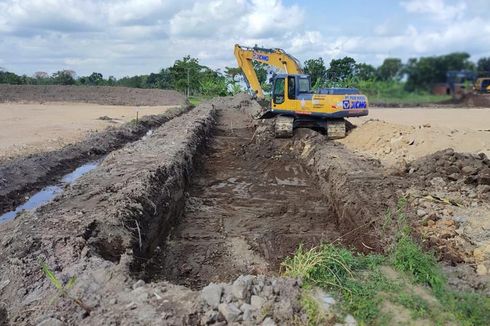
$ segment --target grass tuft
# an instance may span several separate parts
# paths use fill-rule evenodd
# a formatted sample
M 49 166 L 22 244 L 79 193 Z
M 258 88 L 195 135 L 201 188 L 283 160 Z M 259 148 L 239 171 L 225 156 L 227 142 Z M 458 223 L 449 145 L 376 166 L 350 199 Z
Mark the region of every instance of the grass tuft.
M 434 256 L 430 253 L 424 252 L 420 246 L 407 234 L 403 234 L 399 239 L 392 254 L 393 258 L 393 266 L 398 270 L 412 275 L 417 283 L 430 286 L 437 294 L 444 290 L 445 280 Z

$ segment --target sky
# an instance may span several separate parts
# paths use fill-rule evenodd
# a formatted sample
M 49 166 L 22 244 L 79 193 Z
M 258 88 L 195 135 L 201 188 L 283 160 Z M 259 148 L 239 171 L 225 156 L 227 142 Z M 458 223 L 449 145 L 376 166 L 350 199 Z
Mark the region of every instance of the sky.
M 359 61 L 379 66 L 386 57 L 399 57 L 405 62 L 408 58 L 444 54 L 456 51 L 465 51 L 471 54 L 473 60 L 490 55 L 490 0 L 316 0 L 295 1 L 290 0 L 21 0 L 0 0 L 0 67 L 19 74 L 31 75 L 38 71 L 53 72 L 64 69 L 74 70 L 79 75 L 87 75 L 95 71 L 107 76 L 119 77 L 156 72 L 186 55 L 198 58 L 201 64 L 217 69 L 236 65 L 233 53 L 234 44 L 282 48 L 303 62 L 307 59 L 322 57 L 327 63 L 334 58 L 350 56 Z

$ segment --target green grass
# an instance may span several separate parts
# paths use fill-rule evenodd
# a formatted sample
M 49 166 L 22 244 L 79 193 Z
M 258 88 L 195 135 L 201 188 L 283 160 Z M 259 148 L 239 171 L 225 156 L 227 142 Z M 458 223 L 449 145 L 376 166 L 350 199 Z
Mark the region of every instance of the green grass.
M 399 239 L 392 254 L 392 261 L 393 265 L 397 270 L 405 272 L 413 276 L 415 283 L 429 286 L 437 293 L 443 292 L 445 285 L 445 280 L 434 256 L 430 253 L 424 252 L 418 244 L 414 242 L 412 238 L 407 234 L 403 234 Z
M 362 93 L 368 96 L 369 103 L 373 104 L 398 105 L 409 105 L 411 106 L 429 104 L 435 104 L 447 101 L 451 99 L 451 96 L 447 95 L 435 95 L 425 91 L 418 91 L 410 92 L 406 91 L 404 83 L 393 81 L 368 81 L 357 81 L 353 86 L 357 87 Z
M 189 96 L 188 99 L 189 103 L 193 106 L 196 106 L 207 100 L 208 100 L 214 97 L 215 96 L 208 96 L 200 95 L 198 96 Z
M 326 316 L 322 311 L 317 300 L 315 299 L 309 291 L 304 291 L 301 296 L 300 302 L 307 316 L 306 324 L 314 326 L 315 325 L 321 325 L 326 324 Z
M 435 325 L 454 323 L 464 325 L 490 325 L 490 298 L 474 293 L 457 292 L 449 289 L 438 263 L 432 254 L 423 250 L 409 235 L 406 226 L 400 233 L 392 252 L 386 256 L 357 254 L 345 248 L 328 244 L 307 250 L 300 246 L 294 255 L 286 259 L 282 264 L 284 276 L 302 278 L 304 286 L 304 294 L 300 300 L 308 317 L 308 325 L 322 325 L 322 312 L 312 296 L 308 294 L 313 288 L 318 287 L 326 290 L 340 301 L 336 308 L 338 314 L 343 315 L 349 313 L 355 316 L 361 325 L 390 325 L 394 318 L 401 318 L 383 309 L 384 302 L 389 302 L 409 312 L 410 321 L 423 319 Z M 389 278 L 382 272 L 382 266 L 390 266 L 398 275 L 397 279 Z M 416 286 L 422 286 L 431 298 L 430 302 L 415 293 Z

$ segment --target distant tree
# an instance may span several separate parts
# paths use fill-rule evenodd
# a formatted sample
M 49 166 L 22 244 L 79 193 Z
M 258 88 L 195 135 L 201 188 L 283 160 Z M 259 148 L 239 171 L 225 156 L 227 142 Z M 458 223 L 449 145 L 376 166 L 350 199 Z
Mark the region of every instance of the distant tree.
M 76 82 L 74 78 L 74 76 L 76 76 L 74 72 L 70 70 L 64 70 L 56 72 L 52 76 L 53 82 L 54 84 L 63 85 L 74 85 Z
M 239 93 L 243 91 L 242 87 L 240 83 L 242 82 L 244 77 L 243 74 L 242 69 L 238 67 L 225 67 L 224 77 L 226 78 L 227 88 L 232 95 Z
M 19 76 L 14 73 L 6 71 L 0 71 L 0 84 L 6 84 L 19 85 L 23 84 L 23 79 Z
M 377 70 L 378 75 L 379 79 L 386 81 L 392 80 L 400 78 L 400 74 L 402 70 L 403 65 L 401 59 L 395 58 L 386 58 L 383 62 L 382 64 Z
M 39 71 L 34 73 L 33 77 L 37 79 L 45 79 L 49 78 L 49 74 L 47 72 L 41 71 Z
M 335 82 L 343 82 L 347 80 L 352 78 L 357 75 L 357 66 L 356 62 L 353 58 L 349 57 L 345 57 L 341 59 L 331 59 L 330 66 L 327 70 L 327 77 L 330 81 Z
M 418 89 L 424 89 L 428 90 L 433 84 L 438 83 L 445 82 L 447 72 L 453 70 L 457 71 L 462 70 L 475 70 L 475 65 L 469 60 L 470 56 L 468 53 L 462 52 L 456 52 L 450 54 L 441 56 L 423 57 L 416 59 L 414 58 L 410 59 L 405 67 L 404 71 L 408 76 L 405 88 L 410 91 Z
M 310 75 L 313 88 L 319 88 L 324 83 L 327 73 L 327 69 L 325 66 L 323 59 L 320 57 L 317 59 L 309 59 L 304 62 L 304 72 L 309 75 Z
M 359 63 L 358 65 L 357 63 L 357 77 L 361 80 L 374 80 L 376 77 L 376 69 L 373 65 L 363 63 Z
M 110 86 L 115 86 L 117 82 L 117 79 L 113 76 L 109 76 L 108 80 L 107 81 L 107 85 Z
M 148 77 L 147 82 L 147 86 L 150 88 L 168 89 L 172 88 L 172 83 L 171 74 L 169 70 L 170 69 L 160 69 L 162 70 L 158 73 L 151 73 Z
M 267 83 L 268 69 L 267 71 L 268 66 L 267 64 L 255 61 L 253 63 L 254 69 L 257 75 L 257 77 L 261 85 Z
M 238 82 L 240 80 L 236 80 L 242 78 L 243 78 L 243 73 L 241 68 L 237 67 L 225 67 L 225 76 L 231 80 L 234 81 Z
M 117 81 L 117 85 L 120 86 L 135 88 L 147 88 L 147 76 L 145 75 L 138 75 L 130 77 L 128 76 L 122 78 Z
M 213 71 L 213 70 L 206 67 L 203 70 L 199 79 L 200 85 L 200 90 L 201 94 L 211 96 L 226 96 L 228 92 L 227 88 L 226 77 L 221 74 L 217 71 Z
M 485 58 L 480 58 L 477 63 L 477 71 L 482 75 L 486 76 L 490 76 L 490 57 L 483 57 Z
M 97 72 L 93 72 L 88 78 L 88 83 L 91 85 L 102 85 L 104 82 L 103 76 L 102 74 Z
M 0 67 L 0 72 L 6 72 L 7 71 L 6 68 L 2 67 Z
M 199 80 L 199 74 L 203 67 L 199 64 L 199 60 L 195 58 L 191 58 L 189 54 L 181 60 L 175 60 L 174 65 L 168 68 L 171 77 L 172 83 L 172 88 L 184 92 L 190 91 L 188 95 L 198 92 L 200 87 Z

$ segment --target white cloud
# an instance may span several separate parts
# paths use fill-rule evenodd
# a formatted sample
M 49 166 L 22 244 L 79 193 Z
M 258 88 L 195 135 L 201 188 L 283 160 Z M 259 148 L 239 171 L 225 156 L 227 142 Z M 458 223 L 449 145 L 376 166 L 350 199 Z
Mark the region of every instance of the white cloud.
M 410 13 L 416 13 L 427 14 L 431 18 L 438 20 L 452 20 L 457 19 L 463 17 L 465 10 L 467 9 L 467 5 L 465 1 L 460 1 L 455 4 L 449 4 L 444 0 L 410 0 L 406 1 L 402 1 L 401 3 L 404 8 Z
M 196 2 L 190 9 L 184 10 L 176 14 L 170 21 L 170 30 L 172 35 L 184 37 L 200 37 L 213 38 L 226 36 L 229 37 L 264 37 L 279 36 L 300 26 L 303 21 L 303 11 L 297 6 L 285 7 L 281 1 L 273 0 L 214 0 L 206 2 Z M 294 19 L 288 19 L 285 17 L 294 17 Z
M 359 61 L 378 64 L 387 56 L 395 56 L 404 59 L 414 56 L 442 54 L 454 51 L 468 51 L 477 56 L 490 56 L 490 23 L 484 15 L 490 11 L 490 0 L 404 0 L 399 2 L 398 12 L 382 21 L 374 20 L 354 36 L 346 34 L 342 28 L 333 29 L 330 20 L 318 20 L 308 26 L 313 13 L 307 11 L 309 7 L 298 1 L 296 5 L 280 0 L 111 0 L 0 0 L 0 58 L 3 66 L 16 72 L 29 74 L 41 70 L 52 72 L 61 69 L 72 69 L 83 75 L 96 71 L 115 76 L 148 73 L 170 65 L 177 59 L 189 54 L 200 59 L 202 63 L 217 68 L 236 64 L 233 55 L 233 45 L 237 43 L 252 46 L 281 47 L 302 61 L 322 56 L 326 61 L 348 55 Z M 318 3 L 314 8 L 319 12 L 335 11 L 334 4 Z M 361 12 L 359 17 L 352 17 L 352 21 L 363 17 Z M 384 7 L 380 1 L 372 4 Z M 398 17 L 408 18 L 401 21 Z

